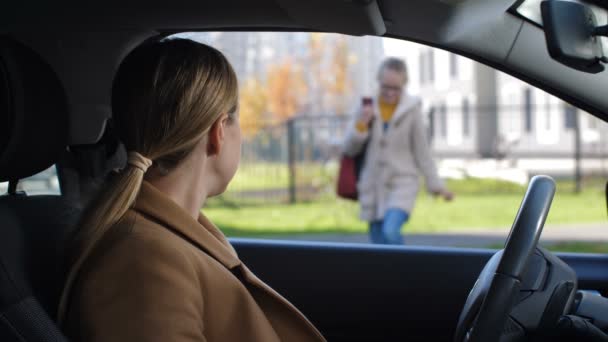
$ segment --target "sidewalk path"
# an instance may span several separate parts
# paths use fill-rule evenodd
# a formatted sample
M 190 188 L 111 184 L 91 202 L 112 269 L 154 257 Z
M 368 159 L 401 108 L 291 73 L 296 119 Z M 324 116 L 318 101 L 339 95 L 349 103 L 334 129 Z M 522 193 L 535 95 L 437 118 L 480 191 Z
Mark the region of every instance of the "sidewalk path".
M 468 229 L 452 232 L 430 233 L 421 234 L 415 233 L 408 234 L 407 229 L 404 230 L 405 245 L 447 246 L 460 247 L 493 247 L 505 243 L 509 228 L 496 228 L 494 229 Z M 546 226 L 542 232 L 541 240 L 545 245 L 563 242 L 608 242 L 608 223 L 585 223 L 583 224 L 574 224 Z M 370 243 L 369 239 L 367 234 L 298 234 L 294 235 L 286 235 L 268 236 L 264 238 L 290 240 L 336 242 L 361 243 Z

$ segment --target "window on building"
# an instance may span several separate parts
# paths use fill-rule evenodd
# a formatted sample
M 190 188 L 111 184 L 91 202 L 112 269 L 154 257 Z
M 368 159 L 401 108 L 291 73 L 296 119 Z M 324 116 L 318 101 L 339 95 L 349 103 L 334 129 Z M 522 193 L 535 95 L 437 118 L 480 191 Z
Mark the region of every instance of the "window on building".
M 467 98 L 464 98 L 462 102 L 462 125 L 463 136 L 468 137 L 470 134 L 470 106 L 469 102 Z
M 429 50 L 428 53 L 427 68 L 428 66 L 428 79 L 430 82 L 434 82 L 435 78 L 435 71 L 434 54 L 434 50 Z
M 550 129 L 551 131 L 552 123 L 552 110 L 550 101 L 547 101 L 545 107 L 545 118 L 546 120 L 545 125 L 545 129 L 549 131 Z
M 439 112 L 440 118 L 440 131 L 441 137 L 445 138 L 447 135 L 447 110 L 446 105 L 444 102 L 440 107 L 440 114 Z
M 419 72 L 420 84 L 423 85 L 426 83 L 426 64 L 425 53 L 423 52 L 422 51 L 419 55 Z
M 436 112 L 435 107 L 431 107 L 429 110 L 429 117 L 428 115 L 429 121 L 429 136 L 431 140 L 434 138 L 435 134 L 436 118 L 435 120 Z
M 457 79 L 458 77 L 458 56 L 455 54 L 451 53 L 450 56 L 450 75 L 452 79 Z
M 524 91 L 524 115 L 525 131 L 529 133 L 530 132 L 532 132 L 533 126 L 533 119 L 532 96 L 532 89 L 530 88 L 525 88 Z
M 564 117 L 565 129 L 575 129 L 576 127 L 576 119 L 577 111 L 576 107 L 574 107 L 566 103 L 564 103 Z
M 590 115 L 588 117 L 588 128 L 594 130 L 598 128 L 598 120 L 597 118 Z

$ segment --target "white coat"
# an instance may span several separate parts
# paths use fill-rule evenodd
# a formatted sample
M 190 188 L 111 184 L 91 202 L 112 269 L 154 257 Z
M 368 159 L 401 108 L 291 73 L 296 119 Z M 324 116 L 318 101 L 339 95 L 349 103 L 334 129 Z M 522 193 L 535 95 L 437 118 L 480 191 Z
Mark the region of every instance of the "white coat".
M 382 220 L 387 209 L 398 208 L 410 213 L 413 209 L 419 188 L 419 179 L 420 173 L 425 177 L 427 189 L 431 192 L 437 192 L 444 189 L 444 184 L 438 176 L 435 162 L 433 161 L 421 112 L 421 102 L 419 98 L 404 93 L 389 123 L 389 127 L 385 132 L 379 112 L 378 99 L 374 99 L 375 109 L 375 115 L 372 125 L 368 131 L 363 133 L 356 129 L 356 125 L 361 109 L 361 105 L 356 109 L 346 134 L 343 150 L 344 155 L 354 156 L 361 152 L 364 145 L 368 141 L 365 159 L 358 183 L 359 199 L 361 210 L 361 219 L 367 221 Z

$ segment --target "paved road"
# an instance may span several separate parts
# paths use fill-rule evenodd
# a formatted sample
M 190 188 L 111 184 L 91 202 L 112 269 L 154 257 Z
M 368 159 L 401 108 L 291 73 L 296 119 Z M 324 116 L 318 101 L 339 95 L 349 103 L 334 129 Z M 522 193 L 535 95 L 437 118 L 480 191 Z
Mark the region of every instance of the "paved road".
M 405 245 L 442 246 L 467 247 L 493 247 L 504 243 L 508 233 L 509 229 L 505 228 L 497 228 L 493 229 L 471 229 L 462 231 L 454 232 L 423 234 L 408 234 L 405 229 Z M 563 242 L 581 241 L 582 242 L 608 242 L 608 224 L 586 224 L 546 226 L 540 239 L 546 244 L 553 244 Z M 365 234 L 316 234 L 304 235 L 300 234 L 291 236 L 282 235 L 278 236 L 268 236 L 268 238 L 307 241 L 343 242 L 356 243 L 370 243 L 368 236 Z

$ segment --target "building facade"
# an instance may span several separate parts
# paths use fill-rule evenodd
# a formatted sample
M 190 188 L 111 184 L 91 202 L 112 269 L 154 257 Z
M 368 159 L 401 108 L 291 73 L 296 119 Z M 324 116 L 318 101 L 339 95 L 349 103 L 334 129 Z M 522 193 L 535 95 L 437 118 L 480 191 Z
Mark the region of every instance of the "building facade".
M 411 76 L 416 78 L 415 87 L 423 99 L 432 143 L 439 156 L 506 157 L 571 157 L 575 152 L 577 123 L 580 128 L 581 153 L 586 156 L 602 156 L 608 152 L 608 125 L 589 114 L 573 107 L 561 100 L 520 80 L 481 64 L 449 52 L 416 44 L 408 51 L 409 59 L 417 59 L 417 69 Z

